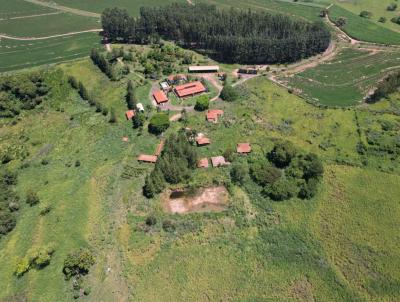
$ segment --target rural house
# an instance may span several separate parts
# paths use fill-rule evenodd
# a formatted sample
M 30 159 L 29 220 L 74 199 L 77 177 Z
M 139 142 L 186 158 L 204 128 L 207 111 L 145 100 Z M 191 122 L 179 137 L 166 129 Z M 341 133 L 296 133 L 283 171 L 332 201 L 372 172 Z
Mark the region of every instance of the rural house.
M 241 143 L 237 144 L 237 153 L 242 154 L 247 154 L 251 153 L 251 147 L 250 143 Z
M 225 158 L 222 156 L 216 156 L 218 157 L 213 157 L 211 158 L 211 162 L 213 167 L 219 167 L 228 165 L 231 163 L 226 162 Z
M 168 102 L 168 98 L 165 93 L 161 90 L 158 90 L 153 93 L 153 97 L 154 99 L 158 105 L 164 103 Z
M 189 72 L 192 73 L 212 73 L 219 72 L 219 66 L 190 66 L 188 69 Z
M 197 167 L 200 168 L 207 168 L 209 167 L 209 163 L 208 158 L 203 158 L 199 160 L 197 164 Z
M 157 156 L 153 155 L 148 155 L 143 154 L 139 155 L 137 159 L 139 162 L 150 163 L 156 163 L 158 158 Z
M 128 120 L 132 120 L 135 115 L 135 110 L 129 110 L 125 112 L 126 119 Z
M 197 82 L 192 82 L 185 84 L 177 86 L 174 89 L 176 95 L 180 98 L 182 98 L 190 96 L 194 96 L 198 94 L 203 93 L 207 91 L 203 84 L 199 81 L 195 81 Z
M 217 109 L 212 109 L 207 111 L 206 117 L 207 121 L 215 123 L 218 122 L 218 118 L 224 114 L 223 110 Z

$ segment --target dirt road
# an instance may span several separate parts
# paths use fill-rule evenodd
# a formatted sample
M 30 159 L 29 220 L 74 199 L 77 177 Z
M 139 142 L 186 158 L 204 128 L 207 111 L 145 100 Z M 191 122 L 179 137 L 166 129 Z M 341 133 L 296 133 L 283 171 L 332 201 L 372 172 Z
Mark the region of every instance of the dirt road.
M 95 32 L 100 32 L 103 30 L 101 29 L 90 29 L 92 30 L 87 30 L 62 34 L 48 36 L 40 37 L 17 37 L 1 34 L 0 35 L 0 39 L 2 38 L 6 39 L 22 41 L 27 41 L 42 40 L 60 37 L 75 35 L 84 33 Z
M 59 5 L 53 2 L 47 2 L 36 0 L 24 0 L 24 1 L 32 3 L 38 5 L 55 9 L 61 11 L 68 12 L 73 14 L 82 16 L 100 18 L 101 16 L 100 14 L 92 12 L 77 9 Z

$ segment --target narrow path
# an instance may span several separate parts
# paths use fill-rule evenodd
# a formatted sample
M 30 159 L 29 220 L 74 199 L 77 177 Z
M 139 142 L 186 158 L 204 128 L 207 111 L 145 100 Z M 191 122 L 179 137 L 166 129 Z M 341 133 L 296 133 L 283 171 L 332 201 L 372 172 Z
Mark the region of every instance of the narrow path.
M 29 15 L 21 16 L 6 18 L 0 18 L 0 21 L 11 20 L 20 19 L 24 19 L 38 17 L 53 15 L 60 14 L 63 12 L 59 11 L 57 12 L 47 13 L 41 14 Z
M 191 0 L 186 0 L 188 4 L 193 6 L 196 4 Z
M 3 34 L 0 34 L 0 39 L 2 38 L 6 39 L 22 41 L 26 41 L 43 40 L 60 37 L 75 35 L 84 33 L 95 32 L 100 32 L 103 30 L 101 29 L 90 29 L 92 30 L 87 30 L 62 34 L 48 36 L 40 37 L 16 37 Z
M 61 11 L 68 12 L 77 15 L 89 17 L 100 18 L 101 16 L 100 14 L 92 12 L 82 10 L 59 5 L 57 3 L 51 2 L 47 2 L 36 0 L 24 0 L 24 1 L 38 5 L 46 7 L 55 9 Z

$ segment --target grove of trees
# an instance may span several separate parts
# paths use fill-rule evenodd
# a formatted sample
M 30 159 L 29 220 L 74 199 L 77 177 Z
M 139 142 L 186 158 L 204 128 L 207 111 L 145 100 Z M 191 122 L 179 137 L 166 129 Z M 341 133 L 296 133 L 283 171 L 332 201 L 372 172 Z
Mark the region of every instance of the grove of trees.
M 191 5 L 174 3 L 170 5 L 156 8 L 141 8 L 139 17 L 135 18 L 129 15 L 126 10 L 115 8 L 105 10 L 102 15 L 102 24 L 105 36 L 113 42 L 122 42 L 144 44 L 160 41 L 160 37 L 175 42 L 183 47 L 197 49 L 222 62 L 233 63 L 259 64 L 264 63 L 281 63 L 292 62 L 323 52 L 328 46 L 330 42 L 330 32 L 322 22 L 312 23 L 281 14 L 272 14 L 268 12 L 262 12 L 244 11 L 235 9 L 221 10 L 212 5 L 202 4 Z

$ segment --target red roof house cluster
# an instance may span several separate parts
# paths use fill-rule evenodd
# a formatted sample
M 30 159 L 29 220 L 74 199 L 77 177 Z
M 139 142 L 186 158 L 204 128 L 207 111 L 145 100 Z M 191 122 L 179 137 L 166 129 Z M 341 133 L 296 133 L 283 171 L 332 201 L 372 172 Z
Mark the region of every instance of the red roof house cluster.
M 175 92 L 178 97 L 182 98 L 190 96 L 193 96 L 207 91 L 203 84 L 199 81 L 194 81 L 196 82 L 192 82 L 177 86 L 174 89 Z
M 155 100 L 157 104 L 161 104 L 167 102 L 168 102 L 168 98 L 165 93 L 161 90 L 158 90 L 153 93 L 153 97 Z
M 237 144 L 237 153 L 243 154 L 247 154 L 251 152 L 251 147 L 250 143 L 241 143 Z
M 216 123 L 217 122 L 219 117 L 223 115 L 223 110 L 215 109 L 211 109 L 213 110 L 208 110 L 206 117 L 207 121 Z

